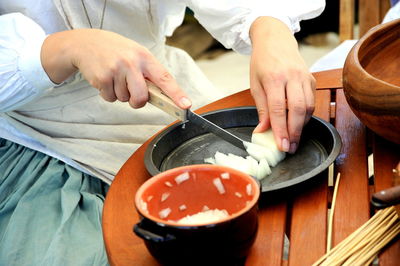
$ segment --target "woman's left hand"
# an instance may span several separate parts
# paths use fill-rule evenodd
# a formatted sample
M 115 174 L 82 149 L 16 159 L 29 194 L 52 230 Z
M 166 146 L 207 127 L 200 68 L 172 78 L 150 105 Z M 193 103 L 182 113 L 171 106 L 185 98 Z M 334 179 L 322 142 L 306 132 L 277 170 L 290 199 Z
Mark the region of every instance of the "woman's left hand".
M 259 118 L 259 123 L 254 132 L 262 132 L 271 127 L 273 131 L 275 139 L 279 149 L 287 152 L 294 153 L 297 149 L 303 127 L 309 120 L 314 110 L 315 79 L 309 71 L 298 50 L 298 44 L 292 33 L 286 25 L 279 20 L 269 17 L 260 17 L 251 26 L 250 33 L 253 49 L 251 57 L 250 75 L 251 93 L 255 101 L 257 107 Z

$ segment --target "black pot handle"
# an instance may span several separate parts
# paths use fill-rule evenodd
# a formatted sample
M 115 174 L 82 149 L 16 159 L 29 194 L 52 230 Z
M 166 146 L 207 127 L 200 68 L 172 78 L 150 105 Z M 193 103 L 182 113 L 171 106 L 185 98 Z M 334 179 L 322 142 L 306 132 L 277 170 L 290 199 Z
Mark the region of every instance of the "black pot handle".
M 135 233 L 135 234 L 142 238 L 142 239 L 158 243 L 163 242 L 174 240 L 176 239 L 174 235 L 168 234 L 167 234 L 164 236 L 151 232 L 150 231 L 143 228 L 141 222 L 140 222 L 136 224 L 135 225 L 133 230 Z

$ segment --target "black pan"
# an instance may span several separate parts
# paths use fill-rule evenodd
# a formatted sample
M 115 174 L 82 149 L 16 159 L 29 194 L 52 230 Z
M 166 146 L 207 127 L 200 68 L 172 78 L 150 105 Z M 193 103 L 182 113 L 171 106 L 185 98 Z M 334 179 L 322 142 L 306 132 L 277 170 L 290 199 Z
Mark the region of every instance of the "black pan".
M 298 150 L 294 155 L 287 154 L 286 158 L 275 167 L 271 168 L 272 173 L 261 181 L 261 192 L 271 192 L 295 186 L 312 178 L 326 169 L 337 157 L 341 148 L 341 139 L 335 128 L 330 124 L 317 117 L 312 117 L 308 124 L 304 128 Z M 243 156 L 248 156 L 247 152 L 236 147 L 211 133 L 203 132 L 201 128 L 187 121 L 175 124 L 167 128 L 157 135 L 149 144 L 145 153 L 144 160 L 146 168 L 150 174 L 154 176 L 162 171 L 185 165 L 204 164 L 204 159 L 215 155 L 215 151 Z M 249 142 L 254 128 L 258 123 L 258 116 L 255 106 L 224 109 L 201 115 L 207 119 Z

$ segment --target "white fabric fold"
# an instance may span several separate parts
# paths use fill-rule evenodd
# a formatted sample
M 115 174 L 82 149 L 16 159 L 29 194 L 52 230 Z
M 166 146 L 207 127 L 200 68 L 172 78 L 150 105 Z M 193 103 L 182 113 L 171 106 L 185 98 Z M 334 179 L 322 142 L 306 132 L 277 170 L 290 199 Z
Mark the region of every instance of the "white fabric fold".
M 0 112 L 13 110 L 41 96 L 50 91 L 55 84 L 49 79 L 41 64 L 40 53 L 42 44 L 46 36 L 43 30 L 33 21 L 19 13 L 13 13 L 0 16 L 0 23 L 1 27 L 0 36 Z
M 5 138 L 46 153 L 110 183 L 122 165 L 139 146 L 159 130 L 172 121 L 171 117 L 150 105 L 134 110 L 128 104 L 119 102 L 111 103 L 106 102 L 98 95 L 98 91 L 90 86 L 80 73 L 75 75 L 60 85 L 54 86 L 48 78 L 40 63 L 40 49 L 46 34 L 69 29 L 89 27 L 81 1 L 71 0 L 45 0 L 31 1 L 27 0 L 11 1 L 0 1 L 0 17 L 0 138 Z M 293 30 L 297 30 L 299 18 L 316 16 L 323 6 L 324 0 L 312 0 L 302 1 L 304 7 L 294 10 L 287 5 L 295 0 L 276 1 L 212 0 L 107 0 L 103 28 L 120 34 L 135 41 L 148 48 L 176 79 L 192 100 L 194 109 L 238 91 L 238 89 L 228 89 L 221 92 L 214 87 L 186 52 L 165 45 L 165 38 L 173 32 L 182 22 L 187 6 L 192 9 L 199 20 L 221 43 L 240 52 L 247 53 L 251 51 L 249 28 L 258 16 L 273 16 L 281 20 Z M 86 1 L 87 12 L 92 25 L 96 27 L 100 24 L 104 1 Z M 307 14 L 309 9 L 314 14 Z

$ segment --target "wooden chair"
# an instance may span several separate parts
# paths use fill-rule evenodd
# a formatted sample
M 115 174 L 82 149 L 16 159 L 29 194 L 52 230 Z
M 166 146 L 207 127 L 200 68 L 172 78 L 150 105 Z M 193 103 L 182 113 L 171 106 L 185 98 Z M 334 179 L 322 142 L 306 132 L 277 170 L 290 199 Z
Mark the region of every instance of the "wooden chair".
M 390 7 L 390 0 L 340 0 L 339 38 L 341 42 L 345 40 L 352 39 L 356 39 L 362 36 L 372 27 L 381 23 L 386 13 Z M 359 24 L 359 36 L 355 36 L 354 31 L 354 25 L 358 22 Z M 356 14 L 356 1 L 358 4 L 358 14 Z

